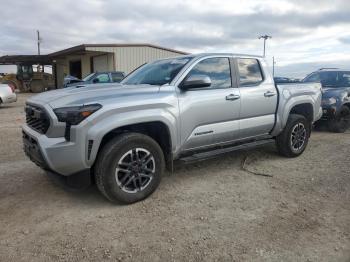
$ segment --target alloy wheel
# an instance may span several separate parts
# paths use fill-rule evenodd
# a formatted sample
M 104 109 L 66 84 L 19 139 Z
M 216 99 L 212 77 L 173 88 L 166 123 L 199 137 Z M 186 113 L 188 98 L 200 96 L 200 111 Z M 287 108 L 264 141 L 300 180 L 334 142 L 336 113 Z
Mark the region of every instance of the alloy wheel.
M 297 123 L 292 129 L 291 135 L 290 142 L 291 147 L 294 152 L 297 152 L 301 150 L 305 144 L 306 139 L 307 135 L 307 131 L 303 123 Z
M 142 148 L 134 148 L 125 153 L 120 159 L 117 165 L 115 172 L 116 181 L 118 185 L 124 192 L 129 193 L 136 193 L 142 191 L 149 185 L 153 178 L 155 173 L 155 161 L 154 157 L 151 152 L 146 149 Z

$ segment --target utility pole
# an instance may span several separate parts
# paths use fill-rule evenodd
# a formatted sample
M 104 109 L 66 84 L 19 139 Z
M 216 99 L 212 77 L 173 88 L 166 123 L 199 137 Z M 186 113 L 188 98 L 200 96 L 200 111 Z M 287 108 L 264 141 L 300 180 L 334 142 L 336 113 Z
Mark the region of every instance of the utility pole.
M 272 36 L 266 35 L 262 35 L 257 38 L 259 39 L 264 39 L 264 46 L 263 53 L 263 57 L 265 57 L 266 44 L 266 40 L 270 38 L 272 38 Z
M 38 55 L 40 55 L 40 43 L 41 39 L 40 38 L 40 33 L 38 29 L 37 32 L 37 43 Z
M 275 75 L 275 64 L 276 64 L 274 56 L 272 57 L 273 63 L 273 78 Z

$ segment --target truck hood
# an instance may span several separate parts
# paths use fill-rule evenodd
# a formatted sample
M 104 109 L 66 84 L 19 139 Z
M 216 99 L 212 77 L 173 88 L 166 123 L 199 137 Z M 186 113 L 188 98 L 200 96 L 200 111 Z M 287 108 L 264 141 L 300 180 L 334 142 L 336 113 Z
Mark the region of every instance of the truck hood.
M 139 96 L 143 96 L 149 94 L 157 93 L 159 90 L 159 86 L 143 85 L 125 85 L 113 83 L 109 85 L 99 85 L 97 84 L 85 86 L 78 86 L 44 92 L 34 96 L 30 97 L 27 101 L 29 103 L 41 105 L 49 104 L 53 108 L 79 105 L 95 103 L 103 103 L 112 100 L 117 101 L 115 100 L 122 97 Z
M 330 98 L 334 97 L 336 98 L 347 92 L 350 92 L 350 88 L 348 87 L 343 87 L 345 88 L 340 87 L 338 88 L 322 88 L 323 96 L 323 98 Z

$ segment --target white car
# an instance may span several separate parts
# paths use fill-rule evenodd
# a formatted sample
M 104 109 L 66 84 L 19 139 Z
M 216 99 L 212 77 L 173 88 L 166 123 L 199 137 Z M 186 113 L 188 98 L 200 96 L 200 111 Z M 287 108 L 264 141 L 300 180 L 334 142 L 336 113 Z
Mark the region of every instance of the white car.
M 15 91 L 15 87 L 10 84 L 1 84 L 0 82 L 0 105 L 2 104 L 15 102 L 17 101 L 17 97 Z

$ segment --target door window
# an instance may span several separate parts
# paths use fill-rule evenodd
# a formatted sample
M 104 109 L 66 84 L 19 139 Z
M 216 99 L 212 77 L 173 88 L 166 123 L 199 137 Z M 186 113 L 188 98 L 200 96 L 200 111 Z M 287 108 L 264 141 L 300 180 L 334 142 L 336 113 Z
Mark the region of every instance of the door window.
M 339 72 L 339 86 L 346 87 L 350 87 L 350 72 Z
M 240 86 L 248 86 L 257 85 L 263 81 L 263 77 L 259 63 L 257 59 L 240 58 L 239 60 L 238 58 L 238 68 L 240 79 Z
M 210 77 L 212 83 L 210 87 L 207 87 L 212 89 L 219 88 L 227 88 L 231 87 L 231 76 L 229 60 L 228 58 L 209 58 L 199 62 L 199 63 L 195 65 L 189 73 L 188 76 L 195 75 L 205 75 Z

